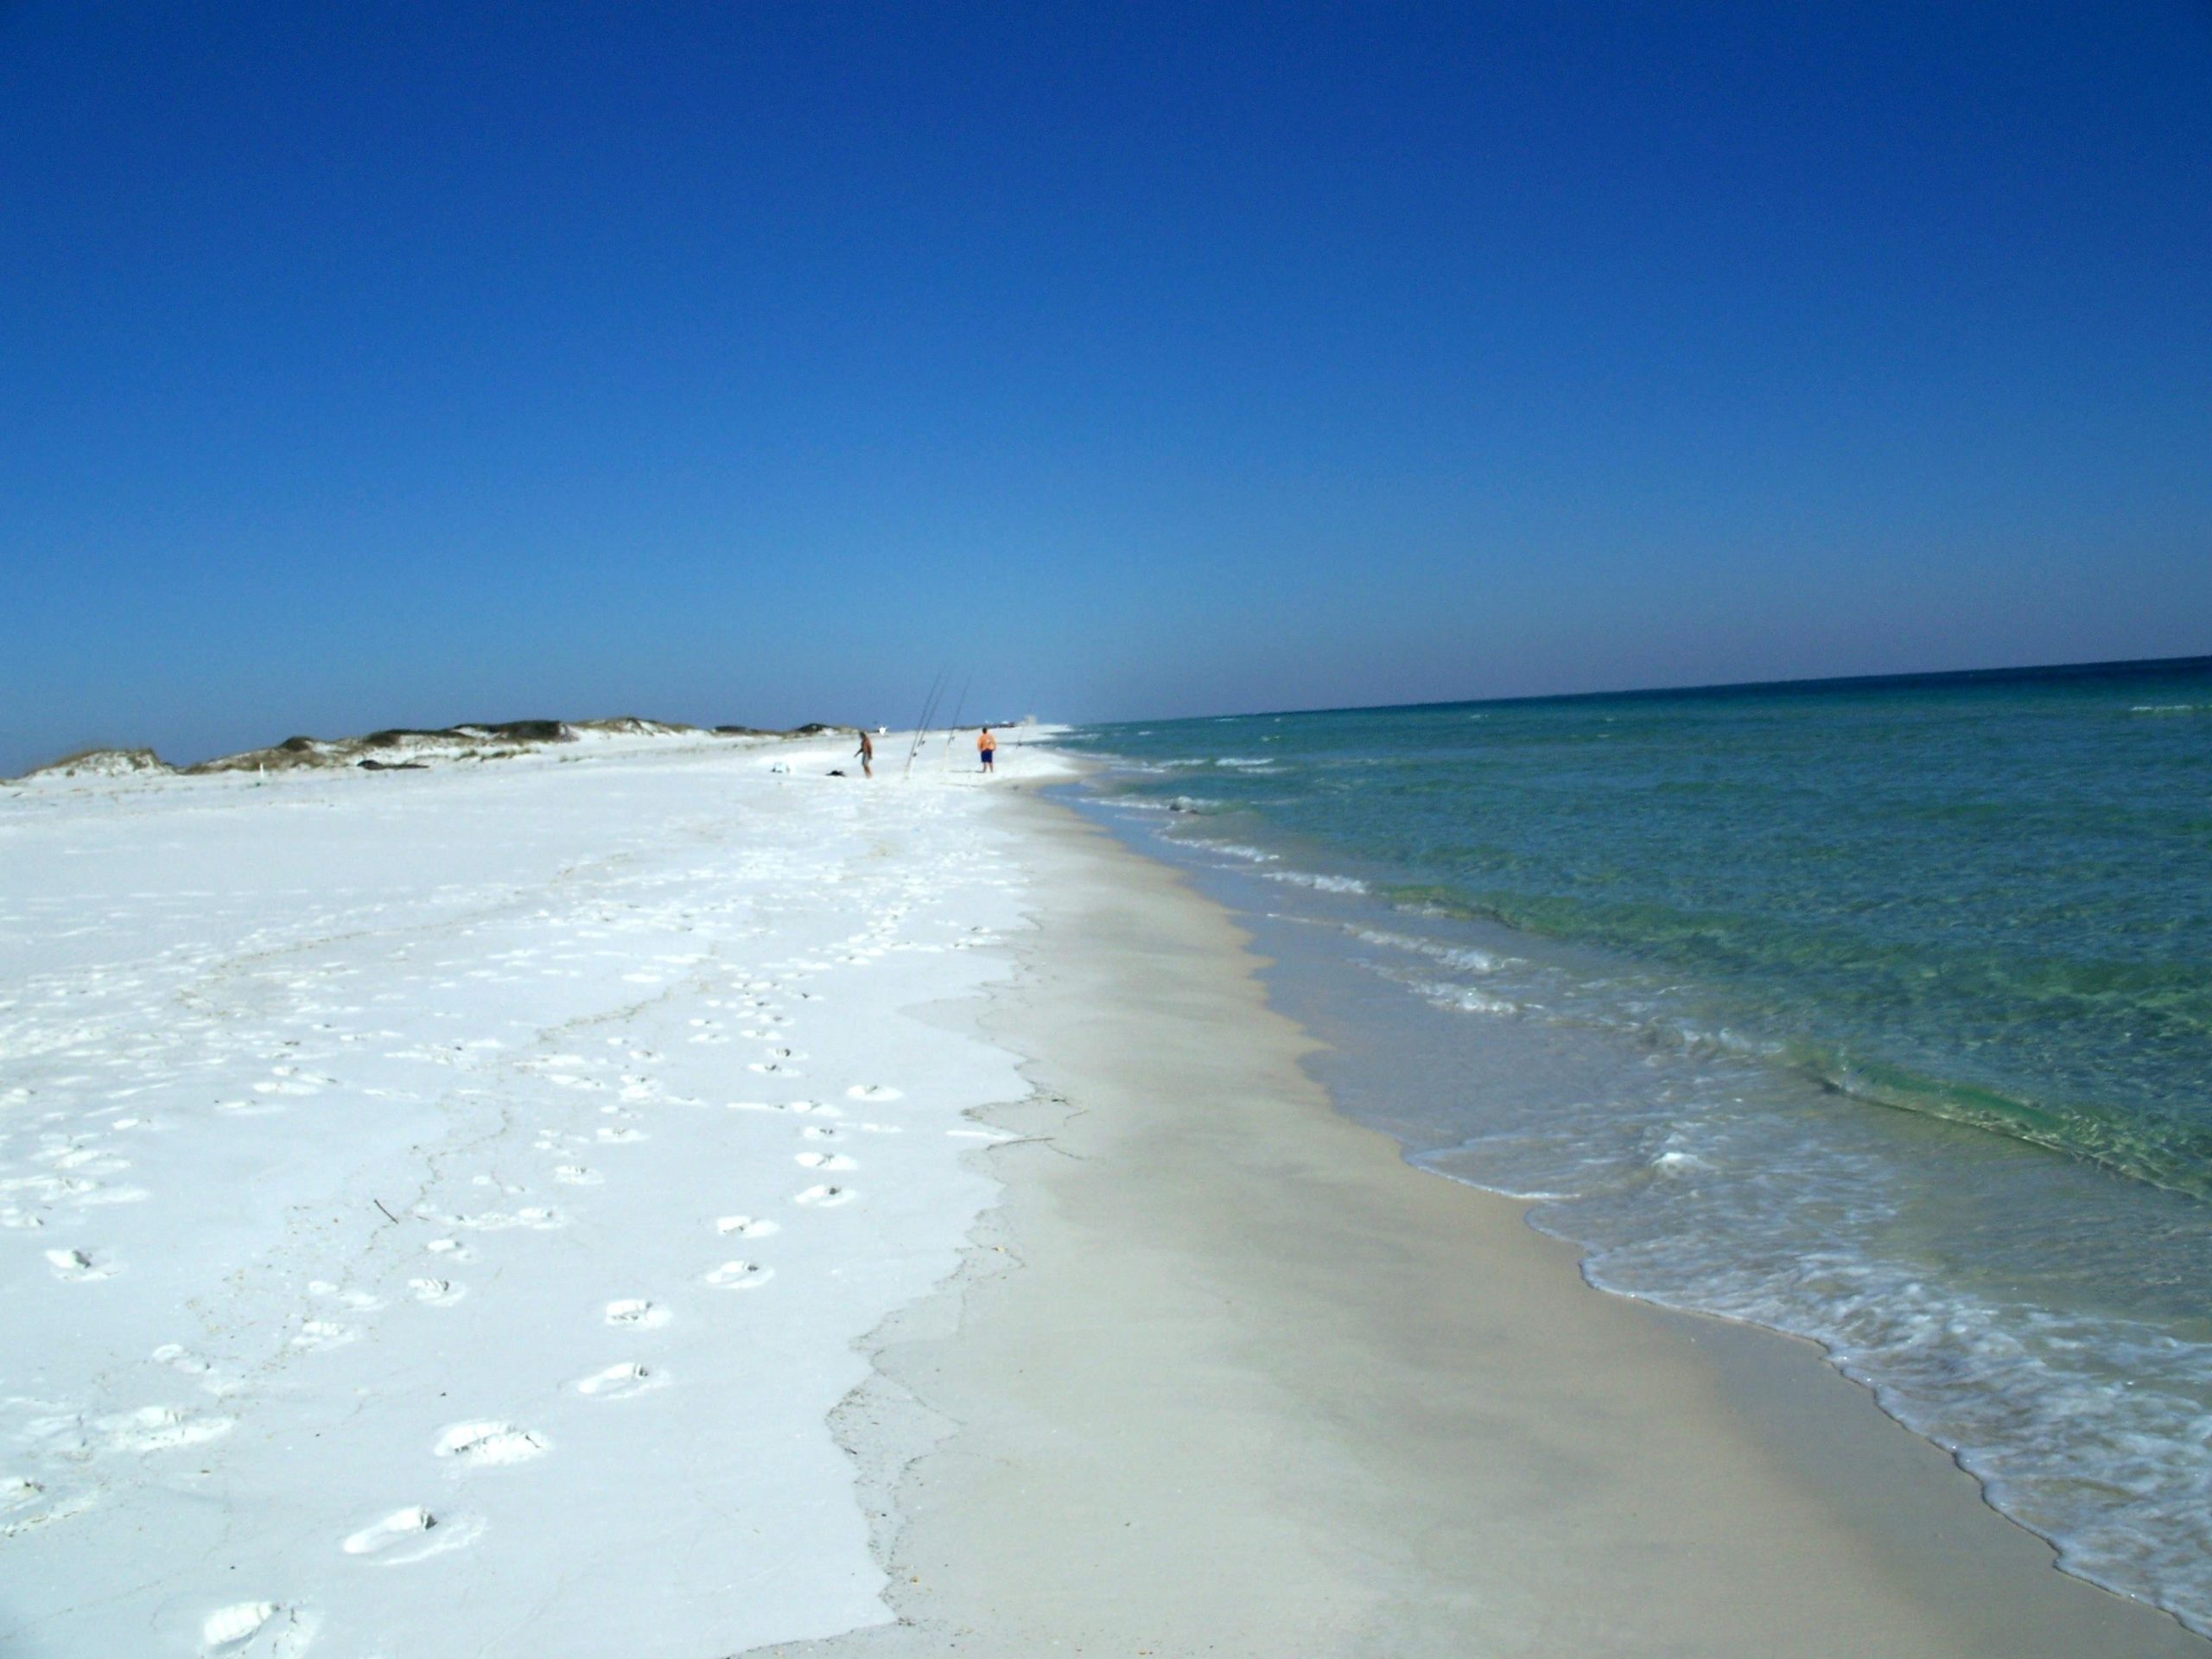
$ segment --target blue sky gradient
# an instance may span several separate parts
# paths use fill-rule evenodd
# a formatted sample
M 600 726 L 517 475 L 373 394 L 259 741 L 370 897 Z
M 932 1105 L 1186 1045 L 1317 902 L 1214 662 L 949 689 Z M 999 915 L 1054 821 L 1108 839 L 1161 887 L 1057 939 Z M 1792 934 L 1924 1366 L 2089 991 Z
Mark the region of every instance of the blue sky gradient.
M 0 772 L 86 742 L 151 742 L 184 760 L 307 731 L 628 711 L 707 721 L 911 721 L 938 669 L 974 677 L 970 714 L 1101 719 L 2205 652 L 2212 631 L 2212 7 L 1969 5 L 1073 6 L 185 4 L 0 4 L 0 531 L 9 620 L 0 670 Z

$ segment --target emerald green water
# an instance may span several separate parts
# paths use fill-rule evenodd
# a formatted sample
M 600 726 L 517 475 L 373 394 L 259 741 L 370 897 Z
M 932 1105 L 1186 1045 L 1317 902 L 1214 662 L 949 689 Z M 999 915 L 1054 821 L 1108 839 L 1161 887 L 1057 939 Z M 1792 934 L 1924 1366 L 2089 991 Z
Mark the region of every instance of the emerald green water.
M 1091 729 L 1087 741 L 1157 772 L 1131 779 L 1135 792 L 1201 798 L 1211 813 L 1236 809 L 1357 861 L 1388 896 L 1606 949 L 1689 981 L 1678 1015 L 1686 1029 L 1719 1023 L 1870 1099 L 1968 1120 L 2196 1192 L 2212 1192 L 2212 668 L 2202 663 L 2132 672 L 2038 674 L 1342 712 Z

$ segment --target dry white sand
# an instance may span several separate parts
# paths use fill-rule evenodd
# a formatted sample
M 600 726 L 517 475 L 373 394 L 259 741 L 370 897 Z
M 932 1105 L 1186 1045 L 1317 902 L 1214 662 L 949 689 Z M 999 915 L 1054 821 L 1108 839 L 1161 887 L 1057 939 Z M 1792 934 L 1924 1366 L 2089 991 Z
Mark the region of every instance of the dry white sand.
M 947 1274 L 993 1184 L 969 1165 L 986 1137 L 967 1109 L 1025 1093 L 1010 1055 L 939 1006 L 1003 981 L 1028 869 L 965 750 L 934 743 L 912 783 L 827 777 L 852 746 L 603 740 L 493 764 L 403 772 L 65 780 L 0 793 L 0 1652 L 27 1656 L 708 1656 L 881 1618 L 881 1575 L 829 1415 L 867 1370 L 858 1339 Z M 1045 763 L 1010 749 L 1012 773 Z

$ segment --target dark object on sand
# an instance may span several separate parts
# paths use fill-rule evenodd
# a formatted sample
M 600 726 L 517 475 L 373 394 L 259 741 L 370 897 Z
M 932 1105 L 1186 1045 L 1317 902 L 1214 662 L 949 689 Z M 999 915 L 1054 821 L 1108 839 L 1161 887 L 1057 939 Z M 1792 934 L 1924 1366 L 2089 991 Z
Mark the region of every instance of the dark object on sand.
M 364 758 L 355 762 L 359 769 L 372 771 L 416 770 L 429 770 L 426 763 L 419 761 L 385 762 L 369 758 Z

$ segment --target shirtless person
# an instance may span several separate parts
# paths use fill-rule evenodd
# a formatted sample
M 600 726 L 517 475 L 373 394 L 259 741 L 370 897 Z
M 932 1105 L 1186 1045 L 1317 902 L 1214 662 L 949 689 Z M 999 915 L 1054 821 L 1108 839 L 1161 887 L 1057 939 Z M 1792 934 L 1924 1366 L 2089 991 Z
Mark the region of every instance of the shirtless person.
M 860 748 L 855 752 L 862 765 L 864 776 L 872 779 L 873 744 L 871 735 L 863 728 L 860 732 Z
M 984 727 L 981 731 L 977 742 L 982 769 L 987 775 L 994 773 L 995 756 L 997 742 L 989 728 Z

